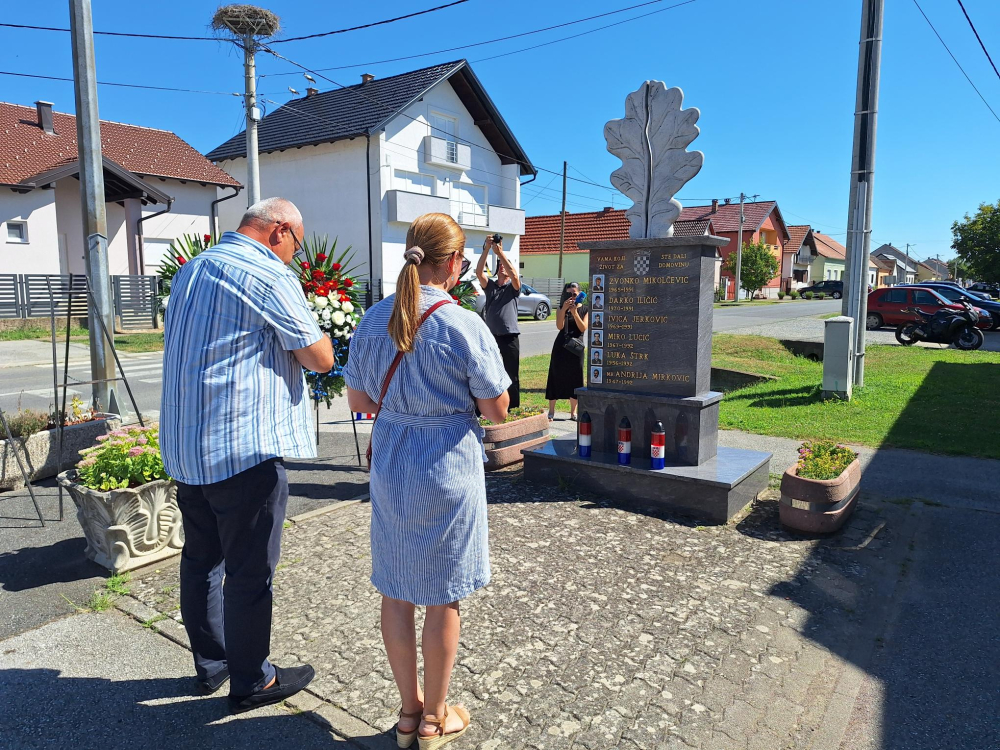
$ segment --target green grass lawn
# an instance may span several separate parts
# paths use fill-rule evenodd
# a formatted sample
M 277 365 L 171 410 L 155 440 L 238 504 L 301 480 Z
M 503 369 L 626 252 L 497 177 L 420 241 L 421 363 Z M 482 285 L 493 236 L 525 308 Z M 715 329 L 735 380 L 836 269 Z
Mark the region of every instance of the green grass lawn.
M 713 365 L 778 377 L 774 380 L 727 393 L 720 407 L 720 427 L 760 434 L 800 439 L 823 438 L 878 447 L 887 446 L 1000 459 L 1000 353 L 871 345 L 867 350 L 866 387 L 855 390 L 851 402 L 821 399 L 822 363 L 794 356 L 772 338 L 718 334 L 713 338 Z M 521 360 L 522 405 L 545 405 L 544 390 L 549 356 L 543 355 Z M 558 408 L 568 411 L 568 402 Z
M 35 327 L 22 329 L 4 330 L 0 330 L 0 341 L 7 341 L 30 340 L 39 339 L 49 341 L 51 336 L 50 327 Z M 74 326 L 71 330 L 71 337 L 87 337 L 87 330 L 83 328 Z M 65 326 L 57 328 L 57 341 L 65 341 Z
M 150 332 L 115 334 L 115 346 L 117 350 L 122 352 L 137 353 L 161 351 L 163 347 L 163 331 Z M 30 328 L 29 329 L 0 331 L 0 341 L 33 340 L 50 341 L 50 328 Z M 89 341 L 89 334 L 86 328 L 72 327 L 70 340 L 77 343 L 85 343 Z M 57 330 L 57 341 L 60 346 L 64 345 L 65 339 L 65 329 Z

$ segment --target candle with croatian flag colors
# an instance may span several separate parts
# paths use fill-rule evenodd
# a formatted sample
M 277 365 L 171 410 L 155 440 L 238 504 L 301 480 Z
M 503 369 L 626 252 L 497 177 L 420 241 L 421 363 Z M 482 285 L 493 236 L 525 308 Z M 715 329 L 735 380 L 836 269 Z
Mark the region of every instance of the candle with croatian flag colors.
M 582 458 L 587 458 L 591 457 L 592 434 L 592 422 L 588 412 L 582 412 L 579 417 L 578 428 L 578 455 Z
M 650 443 L 651 470 L 665 469 L 665 431 L 661 422 L 657 422 L 652 429 Z
M 618 429 L 618 463 L 624 465 L 629 465 L 631 462 L 631 425 L 628 417 L 623 417 Z
M 355 413 L 356 417 L 356 421 L 372 420 L 374 415 L 370 413 Z

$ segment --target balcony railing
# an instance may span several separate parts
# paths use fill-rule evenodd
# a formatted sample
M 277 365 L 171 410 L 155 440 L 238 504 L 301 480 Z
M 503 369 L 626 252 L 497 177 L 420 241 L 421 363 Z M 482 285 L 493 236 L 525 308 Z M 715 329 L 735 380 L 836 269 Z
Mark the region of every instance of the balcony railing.
M 429 135 L 424 137 L 424 162 L 430 165 L 452 169 L 466 170 L 471 168 L 471 145 Z
M 450 215 L 461 225 L 476 227 L 487 227 L 489 224 L 489 206 L 473 202 L 464 202 L 451 200 L 450 203 Z
M 520 209 L 472 202 L 451 200 L 445 197 L 414 193 L 398 190 L 390 190 L 386 192 L 387 221 L 409 223 L 422 214 L 435 212 L 449 214 L 462 226 L 496 232 L 508 235 L 524 235 L 524 211 Z

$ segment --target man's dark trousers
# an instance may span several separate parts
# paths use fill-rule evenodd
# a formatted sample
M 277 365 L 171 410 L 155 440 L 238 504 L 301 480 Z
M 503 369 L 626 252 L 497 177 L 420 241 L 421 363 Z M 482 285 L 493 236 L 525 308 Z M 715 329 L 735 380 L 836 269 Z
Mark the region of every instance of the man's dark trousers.
M 288 496 L 287 476 L 281 459 L 271 459 L 225 480 L 213 484 L 196 486 L 178 483 L 178 504 L 182 514 L 185 540 L 180 567 L 182 616 L 194 654 L 197 677 L 207 679 L 228 667 L 231 676 L 230 695 L 247 696 L 267 686 L 276 675 L 269 661 L 274 573 L 280 554 L 280 542 Z
M 520 363 L 519 344 L 519 334 L 507 334 L 494 336 L 501 354 L 504 368 L 511 380 L 511 384 L 508 390 L 510 399 L 509 408 L 519 407 L 520 403 L 519 368 Z

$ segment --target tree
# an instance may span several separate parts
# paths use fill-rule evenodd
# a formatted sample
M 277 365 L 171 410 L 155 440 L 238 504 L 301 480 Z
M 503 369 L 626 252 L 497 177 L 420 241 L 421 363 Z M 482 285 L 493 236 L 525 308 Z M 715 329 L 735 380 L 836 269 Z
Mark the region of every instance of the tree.
M 1000 201 L 995 205 L 984 203 L 980 204 L 978 212 L 972 217 L 966 214 L 963 221 L 955 221 L 952 226 L 953 241 L 952 246 L 970 274 L 978 280 L 993 283 L 1000 283 Z
M 970 278 L 972 275 L 964 261 L 960 257 L 955 257 L 945 261 L 948 269 L 948 277 L 955 280 Z
M 779 262 L 766 243 L 759 241 L 755 243 L 744 243 L 743 247 L 740 280 L 741 286 L 751 297 L 779 273 Z M 732 252 L 722 268 L 736 277 L 736 270 L 737 252 Z

